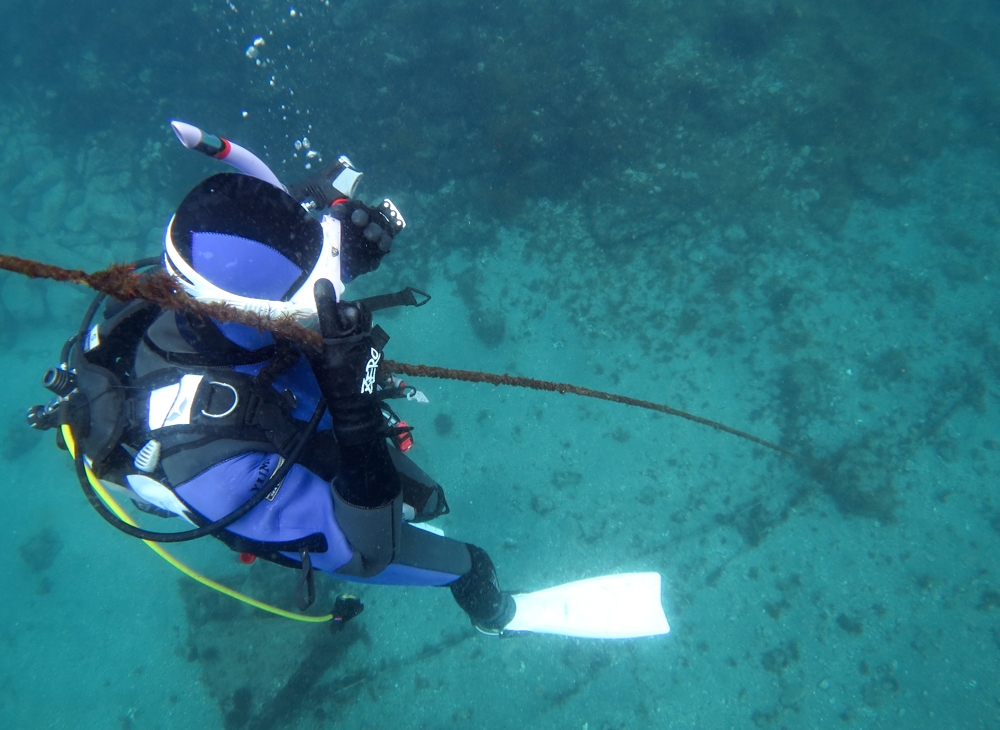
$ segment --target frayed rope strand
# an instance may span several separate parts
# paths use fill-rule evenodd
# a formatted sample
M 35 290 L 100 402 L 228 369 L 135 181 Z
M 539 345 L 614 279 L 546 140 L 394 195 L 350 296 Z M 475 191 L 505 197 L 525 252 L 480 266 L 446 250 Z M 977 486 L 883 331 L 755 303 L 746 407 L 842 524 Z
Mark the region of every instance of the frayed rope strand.
M 78 269 L 70 270 L 14 256 L 0 254 L 0 268 L 32 278 L 40 278 L 85 285 L 120 301 L 145 300 L 172 311 L 181 311 L 222 322 L 234 322 L 270 332 L 275 336 L 320 349 L 323 345 L 320 334 L 301 325 L 291 317 L 272 318 L 264 314 L 244 311 L 223 303 L 198 301 L 186 294 L 176 279 L 162 270 L 138 275 L 131 265 L 114 264 L 103 270 L 90 274 Z M 409 364 L 384 359 L 382 366 L 392 372 L 413 377 L 422 377 L 523 388 L 562 394 L 570 393 L 583 397 L 609 401 L 675 416 L 741 438 L 802 462 L 811 461 L 779 445 L 735 428 L 664 405 L 567 384 L 523 377 Z

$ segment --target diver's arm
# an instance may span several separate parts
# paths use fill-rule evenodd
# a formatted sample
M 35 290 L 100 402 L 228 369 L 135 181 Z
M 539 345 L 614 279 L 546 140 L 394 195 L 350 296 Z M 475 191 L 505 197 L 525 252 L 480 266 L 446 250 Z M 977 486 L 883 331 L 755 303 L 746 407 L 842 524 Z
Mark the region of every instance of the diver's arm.
M 308 353 L 310 363 L 331 415 L 333 431 L 339 445 L 341 464 L 332 485 L 339 496 L 349 504 L 366 509 L 381 507 L 393 501 L 400 493 L 400 482 L 386 445 L 383 418 L 378 400 L 374 395 L 375 371 L 381 356 L 371 337 L 371 314 L 360 304 L 335 301 L 333 288 L 327 280 L 316 283 L 315 292 L 323 341 L 323 351 Z
M 344 501 L 352 505 L 368 509 L 379 507 L 391 502 L 402 493 L 397 472 L 391 461 L 384 435 L 363 443 L 350 445 L 340 444 L 340 463 L 337 475 L 332 482 L 333 488 Z
M 372 338 L 370 312 L 361 304 L 336 301 L 333 285 L 323 278 L 314 287 L 323 345 L 321 351 L 307 350 L 307 356 L 331 415 L 333 432 L 338 442 L 341 462 L 332 484 L 334 511 L 338 523 L 354 552 L 350 567 L 352 576 L 370 577 L 381 573 L 394 559 L 401 544 L 403 498 L 399 478 L 388 454 L 382 413 L 374 393 L 376 371 L 381 355 Z

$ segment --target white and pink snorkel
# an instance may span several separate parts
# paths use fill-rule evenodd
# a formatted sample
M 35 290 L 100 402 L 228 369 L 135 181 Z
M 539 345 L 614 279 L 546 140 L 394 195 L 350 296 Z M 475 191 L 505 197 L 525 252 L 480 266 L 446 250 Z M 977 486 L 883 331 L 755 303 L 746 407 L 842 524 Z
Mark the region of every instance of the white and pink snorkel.
M 172 128 L 180 142 L 187 148 L 228 163 L 243 173 L 269 183 L 287 192 L 287 188 L 278 179 L 266 164 L 250 151 L 221 137 L 207 133 L 192 125 L 176 120 L 170 123 Z

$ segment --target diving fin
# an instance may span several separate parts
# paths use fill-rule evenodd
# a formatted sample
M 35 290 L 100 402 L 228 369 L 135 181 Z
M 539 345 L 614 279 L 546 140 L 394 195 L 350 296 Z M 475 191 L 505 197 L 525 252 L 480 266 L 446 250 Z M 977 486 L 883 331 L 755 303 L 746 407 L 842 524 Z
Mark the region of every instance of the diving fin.
M 659 573 L 647 572 L 602 576 L 574 582 L 531 593 L 514 595 L 516 613 L 511 622 L 504 627 L 504 632 L 522 631 L 588 638 L 611 639 L 635 638 L 668 634 L 670 629 L 661 604 L 661 577 Z

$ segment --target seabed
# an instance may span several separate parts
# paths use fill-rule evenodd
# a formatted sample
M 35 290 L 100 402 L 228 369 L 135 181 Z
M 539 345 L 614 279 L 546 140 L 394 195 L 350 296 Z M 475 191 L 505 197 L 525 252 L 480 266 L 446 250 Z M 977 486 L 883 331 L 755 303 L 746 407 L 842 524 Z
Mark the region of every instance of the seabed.
M 410 223 L 381 268 L 347 291 L 358 297 L 413 285 L 434 295 L 428 306 L 380 315 L 394 360 L 555 380 L 671 405 L 758 435 L 809 458 L 810 465 L 680 419 L 580 397 L 413 378 L 430 403 L 401 403 L 398 413 L 415 428 L 413 458 L 445 486 L 452 511 L 436 525 L 491 552 L 505 588 L 527 591 L 610 572 L 659 571 L 671 635 L 635 641 L 592 641 L 550 636 L 485 637 L 473 630 L 446 590 L 354 585 L 319 576 L 317 609 L 350 590 L 367 608 L 341 631 L 274 618 L 200 587 L 94 515 L 77 485 L 70 458 L 22 422 L 24 409 L 47 398 L 39 383 L 90 300 L 86 290 L 0 273 L 0 453 L 5 495 L 0 543 L 0 725 L 7 728 L 519 728 L 994 728 L 1000 726 L 1000 467 L 998 294 L 1000 290 L 997 9 L 983 2 L 920 9 L 904 3 L 745 3 L 709 8 L 660 3 L 492 6 L 469 3 L 312 3 L 300 8 L 223 3 L 100 14 L 87 2 L 56 21 L 34 8 L 12 12 L 0 120 L 0 251 L 87 270 L 158 253 L 164 223 L 187 189 L 222 166 L 188 152 L 174 141 L 167 121 L 179 117 L 252 148 L 290 182 L 345 151 L 364 172 L 363 198 L 392 197 Z M 260 561 L 248 567 L 218 542 L 176 548 L 194 567 L 247 594 L 290 607 L 296 575 Z

